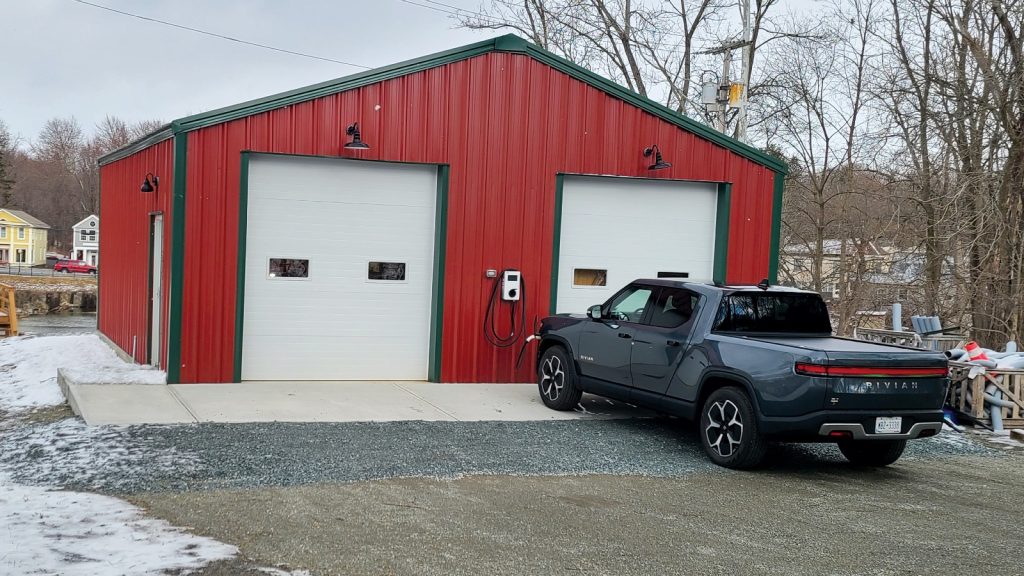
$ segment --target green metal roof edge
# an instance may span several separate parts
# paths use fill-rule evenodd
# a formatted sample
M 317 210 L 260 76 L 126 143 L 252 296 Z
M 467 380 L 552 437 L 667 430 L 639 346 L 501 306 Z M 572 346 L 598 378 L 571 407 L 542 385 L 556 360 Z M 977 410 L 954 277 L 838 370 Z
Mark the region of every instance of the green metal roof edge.
M 119 160 L 143 150 L 148 147 L 173 137 L 175 133 L 171 124 L 167 124 L 131 143 L 123 147 L 101 156 L 97 161 L 98 165 L 102 166 Z
M 785 174 L 788 170 L 785 163 L 761 150 L 738 141 L 663 105 L 635 93 L 597 74 L 543 49 L 514 34 L 510 34 L 375 69 L 242 103 L 178 119 L 157 131 L 125 147 L 100 158 L 101 165 L 120 159 L 174 135 L 326 96 L 452 63 L 495 51 L 526 55 L 629 104 L 633 105 L 700 137 L 779 173 Z
M 788 172 L 788 167 L 784 162 L 755 147 L 745 144 L 687 116 L 629 90 L 591 71 L 543 49 L 514 34 L 510 34 L 495 39 L 495 49 L 504 52 L 522 53 L 630 104 L 646 111 L 681 128 L 773 170 L 784 174 Z
M 282 107 L 349 90 L 371 84 L 407 75 L 495 51 L 496 39 L 490 39 L 468 45 L 332 80 L 207 112 L 185 117 L 171 123 L 175 130 L 184 130 L 189 131 Z

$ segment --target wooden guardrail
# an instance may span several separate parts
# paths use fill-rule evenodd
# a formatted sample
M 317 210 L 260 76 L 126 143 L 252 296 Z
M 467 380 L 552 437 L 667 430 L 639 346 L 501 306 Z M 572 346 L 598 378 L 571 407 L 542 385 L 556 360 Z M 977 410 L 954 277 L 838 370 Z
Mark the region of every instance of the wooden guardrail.
M 15 289 L 11 286 L 0 283 L 0 337 L 10 336 L 14 336 L 18 335 L 18 327 L 17 310 L 15 300 Z

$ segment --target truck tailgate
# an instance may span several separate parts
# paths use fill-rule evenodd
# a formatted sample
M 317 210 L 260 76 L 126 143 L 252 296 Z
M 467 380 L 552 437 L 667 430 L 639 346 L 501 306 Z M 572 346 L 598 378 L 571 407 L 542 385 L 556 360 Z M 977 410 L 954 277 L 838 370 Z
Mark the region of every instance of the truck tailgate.
M 940 409 L 948 386 L 947 359 L 940 353 L 902 349 L 896 347 L 881 346 L 872 350 L 827 350 L 829 390 L 826 396 L 826 407 L 840 409 L 871 409 L 890 410 L 913 409 Z
M 940 353 L 841 338 L 819 337 L 772 337 L 759 340 L 810 350 L 824 352 L 827 361 L 819 364 L 797 365 L 796 372 L 824 379 L 827 383 L 824 408 L 840 410 L 922 410 L 941 409 L 948 385 L 947 359 Z

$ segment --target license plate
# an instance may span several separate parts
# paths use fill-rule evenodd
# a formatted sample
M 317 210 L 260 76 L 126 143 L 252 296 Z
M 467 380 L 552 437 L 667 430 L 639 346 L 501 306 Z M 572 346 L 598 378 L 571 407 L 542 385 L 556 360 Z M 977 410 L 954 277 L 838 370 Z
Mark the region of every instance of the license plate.
M 902 424 L 902 417 L 876 417 L 875 434 L 897 434 L 901 432 Z

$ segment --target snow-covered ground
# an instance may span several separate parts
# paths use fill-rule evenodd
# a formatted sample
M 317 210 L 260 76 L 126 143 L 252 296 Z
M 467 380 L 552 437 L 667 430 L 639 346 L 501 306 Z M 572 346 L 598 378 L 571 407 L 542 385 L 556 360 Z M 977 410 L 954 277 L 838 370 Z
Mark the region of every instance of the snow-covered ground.
M 13 484 L 0 475 L 0 525 L 4 533 L 0 540 L 0 573 L 28 575 L 103 576 L 164 574 L 169 570 L 197 569 L 213 561 L 234 557 L 238 552 L 236 548 L 209 538 L 192 535 L 161 520 L 146 518 L 142 510 L 122 500 L 106 496 Z
M 57 369 L 62 368 L 77 381 L 101 383 L 124 383 L 128 382 L 158 384 L 165 382 L 165 373 L 124 362 L 97 335 L 73 335 L 75 336 L 19 337 L 0 340 L 0 411 L 20 412 L 63 403 L 64 399 L 57 384 Z
M 88 485 L 87 473 L 106 458 L 121 461 L 126 475 L 133 475 L 133 462 L 188 468 L 189 460 L 185 455 L 144 446 L 135 454 L 124 454 L 125 449 L 112 441 L 120 432 L 117 428 L 89 428 L 75 418 L 31 428 L 9 419 L 0 426 L 0 563 L 0 574 L 25 575 L 46 574 L 104 576 L 165 574 L 169 571 L 189 571 L 238 554 L 235 547 L 209 538 L 193 535 L 164 521 L 145 517 L 143 511 L 123 500 L 103 495 L 54 489 L 64 484 Z M 122 362 L 96 335 L 23 337 L 0 340 L 0 411 L 12 416 L 65 402 L 56 381 L 58 367 L 80 380 L 105 383 L 130 382 L 163 383 L 163 373 Z M 46 466 L 26 472 L 24 464 L 12 470 L 13 459 L 30 451 L 38 462 L 58 462 L 60 466 Z M 11 477 L 16 471 L 28 485 L 15 482 Z

